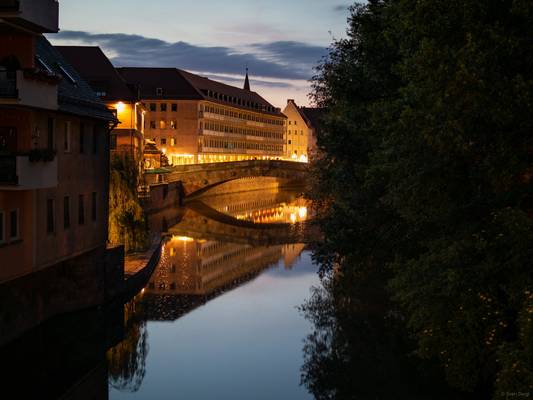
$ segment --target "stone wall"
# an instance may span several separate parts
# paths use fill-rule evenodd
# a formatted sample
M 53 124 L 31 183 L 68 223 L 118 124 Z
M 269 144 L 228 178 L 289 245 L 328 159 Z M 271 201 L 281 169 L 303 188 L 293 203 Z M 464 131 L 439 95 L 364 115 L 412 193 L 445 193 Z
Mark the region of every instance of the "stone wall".
M 99 247 L 82 255 L 10 281 L 0 285 L 0 346 L 17 337 L 46 320 L 56 315 L 103 304 L 108 299 L 123 290 L 124 281 L 123 276 L 123 249 L 120 247 L 109 252 L 105 247 Z

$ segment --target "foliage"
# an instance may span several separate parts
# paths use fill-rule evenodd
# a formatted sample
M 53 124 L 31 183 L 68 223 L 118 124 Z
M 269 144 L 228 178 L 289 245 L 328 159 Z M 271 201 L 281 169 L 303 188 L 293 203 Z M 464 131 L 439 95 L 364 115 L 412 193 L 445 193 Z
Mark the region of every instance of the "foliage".
M 111 161 L 110 177 L 109 216 L 109 240 L 111 244 L 124 244 L 126 251 L 132 251 L 143 250 L 147 247 L 148 239 L 148 230 L 145 216 L 137 194 L 137 190 L 139 183 L 139 174 L 137 166 L 133 160 L 127 155 L 115 155 Z
M 418 356 L 440 361 L 450 384 L 469 391 L 492 385 L 498 375 L 495 396 L 502 392 L 531 391 L 533 382 L 531 344 L 525 338 L 530 337 L 529 293 L 533 292 L 533 222 L 525 205 L 532 195 L 531 174 L 533 139 L 533 3 L 526 1 L 376 0 L 352 7 L 347 38 L 336 41 L 314 80 L 314 101 L 329 110 L 317 139 L 321 155 L 314 165 L 315 187 L 310 195 L 320 204 L 319 220 L 326 237 L 315 254 L 325 276 L 339 270 L 352 279 L 357 275 L 346 271 L 388 271 L 389 291 L 401 307 L 409 328 L 416 339 Z
M 124 305 L 125 317 L 125 337 L 121 342 L 107 352 L 106 356 L 109 373 L 109 384 L 116 389 L 125 392 L 136 392 L 140 389 L 146 372 L 146 358 L 148 354 L 148 334 L 145 320 L 143 318 L 143 313 L 142 300 L 139 296 Z

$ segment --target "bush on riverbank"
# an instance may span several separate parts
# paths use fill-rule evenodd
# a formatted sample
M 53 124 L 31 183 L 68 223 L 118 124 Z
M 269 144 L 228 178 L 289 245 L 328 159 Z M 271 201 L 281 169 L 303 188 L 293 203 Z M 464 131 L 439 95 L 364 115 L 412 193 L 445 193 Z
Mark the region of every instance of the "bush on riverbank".
M 416 355 L 440 362 L 451 385 L 467 391 L 490 386 L 498 398 L 500 392 L 527 392 L 533 389 L 533 354 L 531 350 L 533 274 L 533 221 L 528 215 L 533 194 L 531 178 L 533 135 L 533 3 L 523 0 L 505 2 L 420 0 L 370 1 L 352 8 L 347 38 L 334 42 L 328 59 L 322 63 L 314 80 L 314 99 L 318 106 L 329 109 L 317 141 L 322 154 L 313 166 L 317 184 L 310 196 L 322 205 L 318 216 L 326 238 L 315 253 L 325 275 L 332 275 L 334 270 L 353 278 L 354 271 L 385 270 L 389 279 L 386 283 L 416 341 Z
M 120 156 L 114 155 L 111 160 L 110 177 L 109 214 L 109 242 L 113 245 L 124 245 L 126 252 L 139 251 L 145 250 L 149 244 L 149 237 L 146 219 L 138 197 L 137 189 L 139 185 L 139 174 L 137 165 L 128 155 Z

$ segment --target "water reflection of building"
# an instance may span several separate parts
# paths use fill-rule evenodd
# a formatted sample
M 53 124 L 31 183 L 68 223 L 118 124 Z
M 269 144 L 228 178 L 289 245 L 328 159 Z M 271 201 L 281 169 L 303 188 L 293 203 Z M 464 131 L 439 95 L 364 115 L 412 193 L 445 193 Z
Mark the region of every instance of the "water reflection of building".
M 248 245 L 214 241 L 208 241 L 186 237 L 174 237 L 165 244 L 162 254 L 162 259 L 148 286 L 148 293 L 170 294 L 206 295 L 248 276 L 254 276 L 258 272 L 276 263 L 284 257 L 284 245 L 254 247 Z

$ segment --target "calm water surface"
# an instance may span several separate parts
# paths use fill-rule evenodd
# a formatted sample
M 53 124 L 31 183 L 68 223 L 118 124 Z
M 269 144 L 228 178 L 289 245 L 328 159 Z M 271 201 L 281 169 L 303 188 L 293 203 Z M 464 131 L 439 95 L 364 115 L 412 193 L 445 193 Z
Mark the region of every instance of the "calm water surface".
M 148 285 L 125 309 L 126 330 L 124 340 L 107 352 L 109 395 L 110 399 L 309 399 L 313 397 L 300 384 L 300 369 L 303 363 L 303 340 L 313 329 L 297 308 L 309 298 L 311 286 L 319 284 L 316 268 L 311 261 L 310 252 L 305 250 L 302 223 L 309 218 L 306 202 L 294 193 L 273 190 L 212 197 L 190 206 L 180 222 L 169 229 L 170 236 L 163 249 L 161 260 Z

